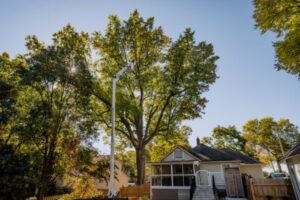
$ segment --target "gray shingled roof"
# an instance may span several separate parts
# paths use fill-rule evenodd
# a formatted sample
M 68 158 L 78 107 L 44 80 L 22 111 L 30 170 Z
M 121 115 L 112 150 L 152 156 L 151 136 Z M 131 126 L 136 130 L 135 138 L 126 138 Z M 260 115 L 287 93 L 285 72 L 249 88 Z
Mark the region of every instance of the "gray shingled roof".
M 298 154 L 300 155 L 300 140 L 296 145 L 287 152 L 285 154 L 281 159 L 281 160 L 285 160 L 289 158 Z
M 212 148 L 208 146 L 203 144 L 200 144 L 190 150 L 189 151 L 189 152 L 203 161 L 239 161 L 243 163 L 250 164 L 259 164 L 260 162 L 250 157 L 239 152 L 231 151 L 233 150 L 222 149 L 218 149 Z

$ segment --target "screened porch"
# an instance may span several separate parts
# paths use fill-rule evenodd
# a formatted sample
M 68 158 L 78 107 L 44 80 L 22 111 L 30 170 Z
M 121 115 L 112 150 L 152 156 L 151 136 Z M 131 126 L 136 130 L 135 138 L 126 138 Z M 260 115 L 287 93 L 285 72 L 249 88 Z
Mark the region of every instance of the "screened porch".
M 153 188 L 172 187 L 187 187 L 189 188 L 191 186 L 193 177 L 195 173 L 195 168 L 192 162 L 190 163 L 161 163 L 151 164 L 151 185 Z

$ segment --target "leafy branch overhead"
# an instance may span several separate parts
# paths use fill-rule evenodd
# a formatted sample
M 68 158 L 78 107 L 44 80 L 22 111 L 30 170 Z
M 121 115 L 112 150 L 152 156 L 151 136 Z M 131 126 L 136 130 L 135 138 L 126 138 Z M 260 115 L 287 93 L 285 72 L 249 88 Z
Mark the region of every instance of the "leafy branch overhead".
M 296 0 L 255 0 L 253 1 L 255 9 L 253 17 L 256 21 L 256 28 L 258 28 L 264 33 L 271 31 L 276 33 L 279 40 L 274 43 L 274 49 L 275 47 L 277 61 L 276 68 L 278 70 L 282 69 L 290 73 L 295 75 L 300 78 L 300 16 L 300 1 Z

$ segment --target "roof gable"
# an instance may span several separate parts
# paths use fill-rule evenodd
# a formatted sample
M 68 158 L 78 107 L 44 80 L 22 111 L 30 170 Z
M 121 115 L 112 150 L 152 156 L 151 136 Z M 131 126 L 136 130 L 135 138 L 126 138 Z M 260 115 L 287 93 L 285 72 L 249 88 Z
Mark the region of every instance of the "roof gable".
M 176 147 L 169 153 L 163 158 L 162 158 L 160 162 L 164 162 L 177 161 L 190 161 L 199 160 L 199 158 L 195 156 L 188 151 L 184 148 L 178 146 Z M 177 149 L 178 152 L 179 150 L 182 151 L 183 155 L 183 157 L 181 158 L 175 158 L 174 153 Z

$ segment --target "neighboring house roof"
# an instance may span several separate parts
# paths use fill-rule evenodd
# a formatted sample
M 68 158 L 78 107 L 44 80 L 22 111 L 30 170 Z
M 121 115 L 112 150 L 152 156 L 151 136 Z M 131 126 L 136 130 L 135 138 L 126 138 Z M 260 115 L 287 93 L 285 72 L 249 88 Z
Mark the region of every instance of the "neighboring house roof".
M 281 161 L 283 161 L 293 156 L 300 154 L 300 140 L 295 146 L 285 153 L 285 154 L 281 159 Z
M 250 164 L 260 164 L 260 162 L 250 157 L 239 152 L 234 151 L 225 149 L 218 149 L 212 148 L 206 145 L 202 144 L 198 144 L 197 146 L 188 151 L 189 152 L 198 158 L 202 161 L 235 161 L 237 160 L 243 163 Z

